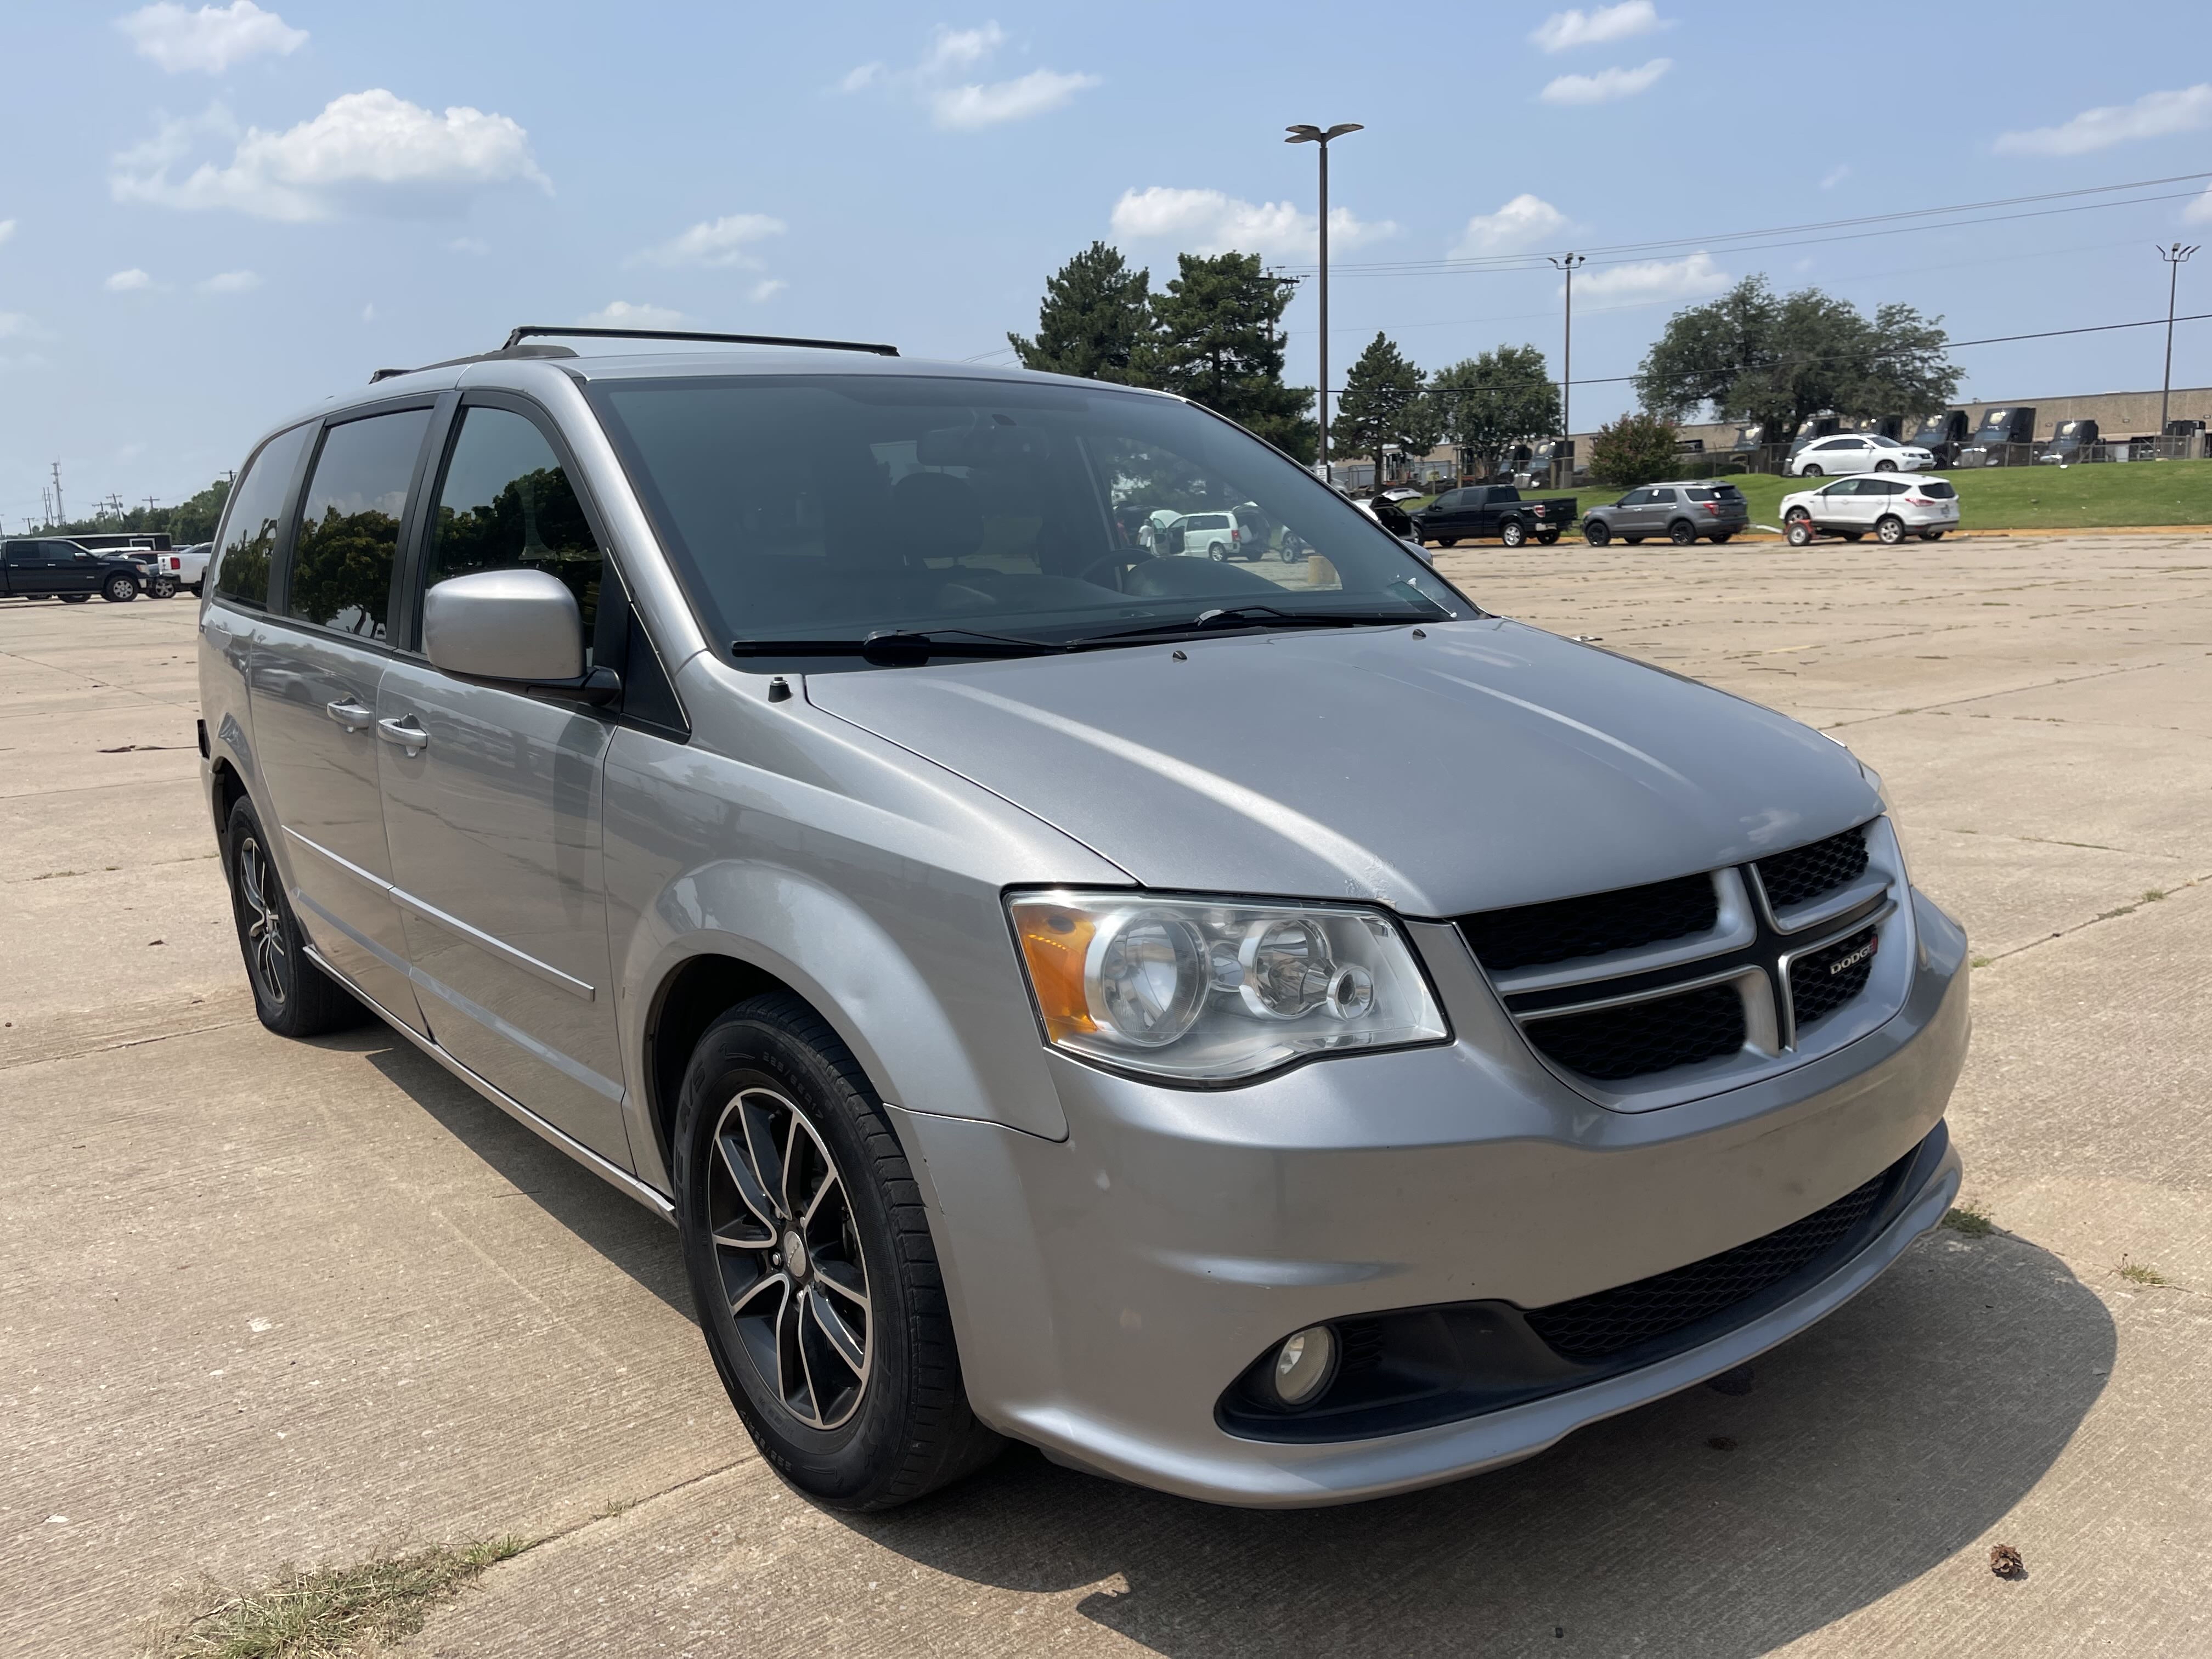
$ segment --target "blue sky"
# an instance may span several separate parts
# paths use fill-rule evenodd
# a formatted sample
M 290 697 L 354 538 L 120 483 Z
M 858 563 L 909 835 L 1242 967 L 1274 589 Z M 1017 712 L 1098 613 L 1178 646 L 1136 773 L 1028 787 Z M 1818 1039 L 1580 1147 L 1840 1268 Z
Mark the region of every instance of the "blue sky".
M 2130 204 L 1761 248 L 1727 243 L 1728 234 L 2212 171 L 2212 10 L 2154 0 L 2104 28 L 2072 3 L 1875 12 L 1843 28 L 1829 9 L 1642 0 L 1606 7 L 1463 6 L 1385 15 L 1336 6 L 1125 3 L 1080 9 L 975 2 L 969 11 L 872 7 L 445 3 L 101 5 L 17 6 L 0 32 L 10 71 L 0 135 L 0 514 L 19 527 L 58 458 L 72 510 L 101 495 L 174 501 L 236 461 L 271 419 L 392 365 L 491 347 L 514 322 L 678 317 L 700 327 L 890 339 L 913 356 L 982 357 L 1030 326 L 1045 275 L 1095 236 L 1168 275 L 1177 251 L 1241 246 L 1290 268 L 1312 262 L 1314 150 L 1280 143 L 1286 123 L 1364 121 L 1334 152 L 1333 357 L 1340 368 L 1379 327 L 1429 368 L 1506 341 L 1559 349 L 1558 281 L 1549 271 L 1432 262 L 1686 239 L 1679 247 L 1592 264 L 1577 283 L 1577 378 L 1629 373 L 1669 312 L 1746 273 L 1942 313 L 1960 339 L 2154 316 L 2166 299 L 2154 243 L 2212 233 L 2212 198 L 2171 184 Z M 2156 385 L 2156 330 L 1962 350 L 1969 395 L 2008 398 Z M 2175 383 L 2212 382 L 2212 323 L 2179 331 Z M 1293 374 L 1311 382 L 1311 284 L 1291 312 Z M 1577 426 L 1627 406 L 1625 386 L 1577 389 Z M 2182 274 L 2182 311 L 2212 310 L 2212 252 Z

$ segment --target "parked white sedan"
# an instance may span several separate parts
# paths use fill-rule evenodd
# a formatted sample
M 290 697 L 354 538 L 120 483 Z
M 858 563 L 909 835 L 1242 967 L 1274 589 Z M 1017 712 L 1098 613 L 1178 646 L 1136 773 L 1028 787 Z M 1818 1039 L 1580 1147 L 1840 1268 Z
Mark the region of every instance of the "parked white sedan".
M 1884 474 L 1867 473 L 1836 480 L 1821 488 L 1784 495 L 1779 506 L 1787 540 L 1792 546 L 1804 546 L 1821 534 L 1835 534 L 1854 542 L 1870 532 L 1885 544 L 1896 544 L 1913 535 L 1931 542 L 1960 526 L 1960 504 L 1955 489 L 1948 479 L 1934 477 L 1902 478 Z
M 1932 451 L 1875 434 L 1842 434 L 1816 441 L 1791 457 L 1785 469 L 1789 476 L 1836 476 L 1872 471 L 1917 471 L 1932 468 L 1936 464 Z

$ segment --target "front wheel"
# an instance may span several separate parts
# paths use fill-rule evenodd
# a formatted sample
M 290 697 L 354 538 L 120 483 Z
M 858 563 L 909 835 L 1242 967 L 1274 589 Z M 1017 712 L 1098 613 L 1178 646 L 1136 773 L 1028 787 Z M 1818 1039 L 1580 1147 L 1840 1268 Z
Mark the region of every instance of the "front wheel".
M 1897 464 L 1891 460 L 1884 460 L 1877 463 L 1875 470 L 1878 472 L 1894 472 L 1898 470 Z
M 1609 542 L 1611 535 L 1609 526 L 1601 521 L 1592 520 L 1585 525 L 1583 530 L 1586 543 L 1592 547 L 1603 548 Z
M 1501 526 L 1500 538 L 1504 545 L 1510 548 L 1518 548 L 1527 541 L 1527 530 L 1519 520 L 1509 520 Z
M 1885 515 L 1878 520 L 1875 530 L 1878 538 L 1883 544 L 1894 545 L 1900 544 L 1906 537 L 1906 529 L 1901 520 L 1894 514 Z
M 167 599 L 173 597 L 179 589 L 179 584 L 172 578 L 157 578 L 151 583 L 149 590 L 151 597 L 159 599 Z
M 684 1258 L 710 1355 L 745 1428 L 764 1459 L 787 1482 L 824 1504 L 853 1510 L 884 1510 L 907 1502 L 982 1466 L 1005 1443 L 976 1420 L 967 1403 L 940 1271 L 910 1164 L 865 1073 L 826 1022 L 794 996 L 781 992 L 754 998 L 721 1016 L 701 1038 L 685 1073 L 676 1117 L 676 1208 Z
M 1641 544 L 1644 538 L 1640 535 L 1625 535 L 1621 538 L 1625 543 L 1632 546 Z
M 1920 532 L 1920 538 L 1924 542 L 1935 542 L 1942 539 L 1945 532 L 1940 530 Z
M 65 594 L 59 597 L 64 604 L 79 605 L 88 603 L 91 597 L 89 594 Z
M 130 602 L 135 599 L 138 592 L 137 582 L 132 577 L 118 574 L 106 580 L 102 588 L 102 596 L 107 602 L 118 604 Z

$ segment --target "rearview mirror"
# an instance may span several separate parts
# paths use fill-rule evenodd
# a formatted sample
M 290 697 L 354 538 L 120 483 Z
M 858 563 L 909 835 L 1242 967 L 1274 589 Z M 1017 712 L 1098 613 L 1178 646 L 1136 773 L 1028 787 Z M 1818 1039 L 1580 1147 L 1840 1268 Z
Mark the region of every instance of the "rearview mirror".
M 450 578 L 429 588 L 425 598 L 422 633 L 424 652 L 434 667 L 461 677 L 546 685 L 580 682 L 584 673 L 580 617 L 577 603 L 567 585 L 541 569 L 514 568 L 477 572 Z

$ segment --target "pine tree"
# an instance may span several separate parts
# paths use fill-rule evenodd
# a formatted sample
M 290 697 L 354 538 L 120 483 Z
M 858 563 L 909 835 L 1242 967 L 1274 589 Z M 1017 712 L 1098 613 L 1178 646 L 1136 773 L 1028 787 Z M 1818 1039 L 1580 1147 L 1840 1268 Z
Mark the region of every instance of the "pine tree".
M 1096 240 L 1088 249 L 1074 256 L 1048 282 L 1034 339 L 1009 332 L 1008 338 L 1024 368 L 1109 380 L 1127 381 L 1132 356 L 1150 329 L 1148 270 L 1129 270 L 1119 250 Z
M 1424 454 L 1437 441 L 1435 409 L 1425 395 L 1421 371 L 1380 331 L 1346 375 L 1345 390 L 1332 425 L 1333 447 L 1346 453 L 1371 455 L 1376 464 L 1376 488 L 1382 487 L 1385 448 L 1394 447 L 1410 458 Z
M 1179 275 L 1152 301 L 1152 333 L 1133 358 L 1129 377 L 1135 383 L 1176 392 L 1239 423 L 1304 463 L 1310 455 L 1317 430 L 1310 413 L 1314 392 L 1284 385 L 1285 348 L 1279 323 L 1289 301 L 1289 289 L 1263 273 L 1259 256 L 1231 252 L 1212 257 L 1178 255 Z

